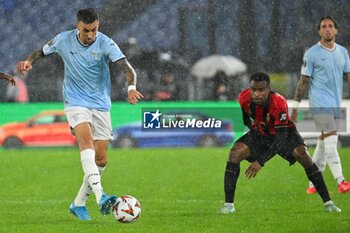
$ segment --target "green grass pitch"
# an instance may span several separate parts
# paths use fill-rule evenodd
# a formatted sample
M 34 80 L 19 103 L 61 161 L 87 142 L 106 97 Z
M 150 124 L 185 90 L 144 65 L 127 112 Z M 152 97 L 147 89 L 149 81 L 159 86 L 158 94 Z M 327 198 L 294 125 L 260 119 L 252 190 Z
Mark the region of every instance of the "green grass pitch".
M 92 220 L 91 222 L 80 222 L 68 213 L 68 208 L 80 186 L 83 175 L 77 149 L 30 149 L 19 151 L 0 151 L 0 232 L 114 232 L 229 232 L 292 232 L 350 232 L 350 194 L 338 194 L 336 185 L 328 169 L 325 173 L 325 179 L 332 197 L 336 204 L 342 209 L 342 213 L 326 213 L 319 195 L 306 195 L 307 179 L 301 166 L 297 164 L 290 167 L 287 162 L 277 156 L 265 165 L 256 178 L 250 180 L 244 177 L 244 172 L 248 165 L 247 161 L 241 164 L 241 175 L 238 181 L 235 203 L 237 212 L 230 215 L 219 214 L 218 209 L 222 206 L 224 198 L 223 187 L 223 178 L 228 148 L 214 149 L 169 149 L 121 150 L 110 150 L 108 166 L 102 178 L 104 188 L 106 192 L 118 195 L 128 194 L 137 197 L 142 205 L 142 216 L 136 223 L 120 224 L 111 215 L 103 217 L 98 211 L 95 197 L 91 196 L 87 204 Z M 350 180 L 350 149 L 340 149 L 344 175 Z

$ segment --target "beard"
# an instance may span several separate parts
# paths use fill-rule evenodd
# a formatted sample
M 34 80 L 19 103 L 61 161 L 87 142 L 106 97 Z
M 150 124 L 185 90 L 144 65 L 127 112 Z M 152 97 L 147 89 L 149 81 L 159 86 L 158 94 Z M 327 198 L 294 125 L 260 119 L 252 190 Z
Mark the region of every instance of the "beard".
M 332 42 L 334 39 L 334 37 L 327 37 L 323 39 L 325 40 L 324 41 L 328 43 Z
M 334 40 L 334 36 L 329 33 L 326 33 L 323 38 L 324 41 L 327 42 L 332 42 Z

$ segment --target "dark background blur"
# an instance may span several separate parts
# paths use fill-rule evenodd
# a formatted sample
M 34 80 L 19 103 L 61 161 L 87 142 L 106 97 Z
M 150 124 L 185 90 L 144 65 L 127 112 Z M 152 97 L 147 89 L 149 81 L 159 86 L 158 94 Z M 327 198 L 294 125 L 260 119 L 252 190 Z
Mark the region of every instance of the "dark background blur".
M 95 7 L 100 15 L 100 31 L 108 35 L 118 44 L 138 73 L 138 89 L 146 95 L 146 100 L 152 101 L 171 100 L 216 100 L 217 78 L 199 81 L 189 73 L 195 62 L 204 57 L 213 54 L 232 55 L 247 64 L 247 75 L 223 78 L 228 86 L 227 100 L 233 99 L 241 87 L 237 88 L 237 82 L 231 82 L 226 79 L 246 79 L 249 74 L 256 71 L 264 71 L 270 73 L 275 79 L 275 84 L 287 97 L 291 97 L 298 79 L 304 51 L 319 40 L 317 25 L 322 16 L 331 15 L 338 21 L 339 31 L 336 41 L 346 47 L 350 46 L 350 0 L 319 1 L 291 0 L 259 0 L 255 1 L 243 0 L 144 0 L 104 0 L 94 1 L 78 0 L 73 2 L 69 0 L 54 1 L 34 0 L 0 0 L 0 26 L 2 30 L 0 37 L 0 70 L 13 74 L 16 62 L 25 58 L 33 51 L 40 48 L 58 33 L 75 28 L 77 10 L 81 8 Z M 52 55 L 38 62 L 25 80 L 30 102 L 62 101 L 63 64 L 58 55 Z M 112 70 L 112 101 L 125 101 L 127 85 L 122 70 Z M 169 90 L 177 94 L 170 97 L 163 94 Z M 6 92 L 6 85 L 0 84 L 0 93 Z M 6 101 L 6 94 L 1 94 L 0 102 Z M 348 92 L 345 88 L 344 97 L 349 97 Z M 170 73 L 173 81 L 168 82 L 171 78 L 165 78 Z M 198 83 L 206 88 L 199 88 Z

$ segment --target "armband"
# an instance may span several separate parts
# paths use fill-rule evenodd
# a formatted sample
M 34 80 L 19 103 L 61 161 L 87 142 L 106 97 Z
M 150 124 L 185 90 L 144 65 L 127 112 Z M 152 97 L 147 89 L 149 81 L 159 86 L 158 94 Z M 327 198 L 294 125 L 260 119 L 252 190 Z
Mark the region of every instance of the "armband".
M 301 103 L 295 100 L 291 100 L 289 106 L 290 108 L 294 109 L 298 109 L 298 108 L 300 104 Z
M 128 92 L 131 90 L 136 90 L 136 85 L 129 85 L 128 88 Z

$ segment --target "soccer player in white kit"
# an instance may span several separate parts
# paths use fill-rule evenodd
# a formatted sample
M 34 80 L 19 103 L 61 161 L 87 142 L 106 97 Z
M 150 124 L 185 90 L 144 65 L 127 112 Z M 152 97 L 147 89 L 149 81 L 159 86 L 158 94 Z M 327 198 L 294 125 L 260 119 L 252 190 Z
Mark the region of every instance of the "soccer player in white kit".
M 292 103 L 293 110 L 291 118 L 295 122 L 297 115 L 297 107 L 304 93 L 309 85 L 309 96 L 310 110 L 313 115 L 316 127 L 320 135 L 317 141 L 317 145 L 313 156 L 313 160 L 319 168 L 322 173 L 325 169 L 327 163 L 338 185 L 338 193 L 347 193 L 350 189 L 350 183 L 345 180 L 342 170 L 340 158 L 337 149 L 338 140 L 336 119 L 340 117 L 340 110 L 342 97 L 343 83 L 344 74 L 350 86 L 350 64 L 349 55 L 346 48 L 334 42 L 338 31 L 338 27 L 336 22 L 331 16 L 327 16 L 320 19 L 318 27 L 321 40 L 306 51 L 304 55 L 301 76 L 296 89 L 294 98 L 295 102 Z M 317 193 L 311 182 L 306 192 L 309 194 Z
M 104 170 L 107 163 L 107 151 L 112 132 L 111 120 L 109 111 L 111 107 L 110 88 L 110 78 L 109 63 L 118 63 L 124 66 L 127 79 L 129 85 L 128 90 L 128 103 L 135 104 L 143 97 L 141 93 L 136 90 L 136 73 L 114 41 L 102 33 L 98 31 L 99 25 L 99 21 L 98 16 L 94 9 L 82 9 L 77 12 L 77 28 L 73 30 L 67 31 L 60 33 L 46 44 L 43 48 L 30 54 L 26 60 L 17 63 L 17 70 L 21 73 L 32 69 L 32 64 L 39 59 L 54 53 L 59 54 L 64 62 L 64 78 L 63 85 L 64 109 L 69 123 L 76 137 L 80 152 L 81 161 L 84 173 L 83 183 L 75 199 L 69 207 L 69 211 L 80 220 L 91 220 L 85 204 L 90 192 L 94 193 L 101 213 L 105 215 L 110 213 L 111 206 L 116 202 L 117 197 L 113 195 L 106 195 L 103 191 L 101 183 L 101 175 Z

